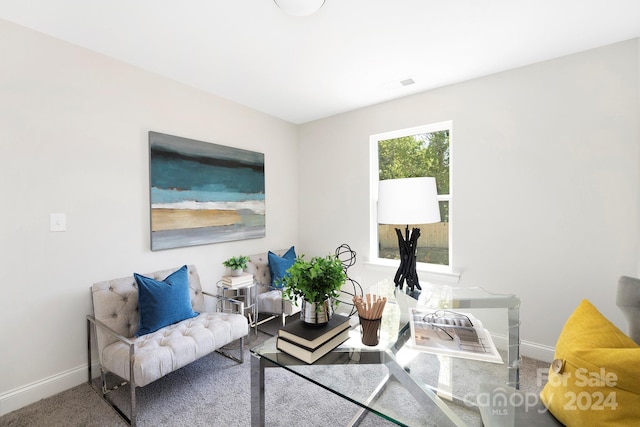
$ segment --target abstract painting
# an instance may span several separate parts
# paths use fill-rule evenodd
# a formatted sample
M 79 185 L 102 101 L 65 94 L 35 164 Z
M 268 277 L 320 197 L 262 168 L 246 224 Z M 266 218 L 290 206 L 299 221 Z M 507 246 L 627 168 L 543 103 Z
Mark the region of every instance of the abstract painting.
M 156 250 L 265 237 L 265 191 L 264 154 L 236 148 L 153 132 L 149 132 L 151 228 L 151 249 Z

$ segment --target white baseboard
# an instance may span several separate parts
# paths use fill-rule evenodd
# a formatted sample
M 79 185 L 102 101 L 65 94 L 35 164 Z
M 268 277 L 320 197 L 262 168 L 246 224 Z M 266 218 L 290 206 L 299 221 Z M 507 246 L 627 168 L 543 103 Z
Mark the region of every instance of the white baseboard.
M 520 355 L 531 358 L 551 363 L 554 360 L 555 348 L 548 346 L 528 341 L 521 340 L 520 345 Z M 491 335 L 497 348 L 506 350 L 508 341 L 506 335 L 491 333 Z
M 16 410 L 38 401 L 74 387 L 88 380 L 87 365 L 83 365 L 60 373 L 26 385 L 4 393 L 0 394 L 0 416 Z
M 520 350 L 521 348 L 521 355 L 550 363 L 554 360 L 555 348 L 548 346 L 535 343 L 527 341 L 521 341 Z
M 82 383 L 87 381 L 87 365 L 83 365 L 72 369 L 15 389 L 0 395 L 0 416 L 4 415 L 18 409 L 74 387 Z M 553 361 L 555 348 L 527 341 L 521 341 L 520 346 L 520 355 L 548 362 Z M 498 348 L 507 348 L 507 337 L 503 335 L 491 333 L 495 343 Z M 93 369 L 94 376 L 98 371 L 98 366 L 95 362 Z

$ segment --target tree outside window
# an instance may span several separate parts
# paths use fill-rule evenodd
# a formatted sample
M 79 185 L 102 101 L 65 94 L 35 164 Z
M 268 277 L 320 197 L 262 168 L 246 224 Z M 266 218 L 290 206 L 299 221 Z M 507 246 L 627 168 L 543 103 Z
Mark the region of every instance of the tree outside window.
M 383 134 L 377 141 L 378 161 L 378 180 L 418 177 L 435 177 L 440 207 L 441 222 L 434 224 L 409 224 L 410 228 L 417 227 L 421 229 L 421 236 L 418 241 L 417 262 L 450 266 L 450 256 L 449 207 L 451 199 L 450 190 L 450 122 L 436 130 L 432 130 L 385 139 Z M 399 259 L 398 242 L 395 228 L 404 228 L 404 225 L 398 225 L 378 224 L 378 258 Z

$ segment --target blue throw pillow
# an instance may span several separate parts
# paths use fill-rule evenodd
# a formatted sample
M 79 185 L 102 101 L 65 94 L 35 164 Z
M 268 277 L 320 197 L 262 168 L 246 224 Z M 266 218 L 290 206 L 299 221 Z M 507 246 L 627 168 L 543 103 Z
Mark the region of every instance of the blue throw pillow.
M 281 257 L 270 251 L 268 253 L 268 263 L 271 276 L 271 285 L 272 289 L 281 289 L 283 285 L 281 282 L 285 275 L 287 270 L 294 264 L 296 257 L 294 246 L 293 246 Z
M 161 328 L 198 315 L 192 308 L 190 297 L 187 265 L 185 265 L 161 281 L 150 278 L 134 273 L 134 277 L 138 285 L 139 295 L 139 309 L 140 317 L 137 337 L 156 331 Z

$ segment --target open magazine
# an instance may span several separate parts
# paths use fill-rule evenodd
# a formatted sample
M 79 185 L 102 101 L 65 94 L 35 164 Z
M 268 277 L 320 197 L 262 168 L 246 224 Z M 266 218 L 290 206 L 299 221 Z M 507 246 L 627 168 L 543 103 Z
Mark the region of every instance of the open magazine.
M 417 308 L 410 308 L 411 347 L 417 350 L 463 358 L 472 359 L 496 363 L 503 363 L 502 358 L 498 352 L 489 333 L 478 319 L 467 313 L 462 313 L 445 309 Z

